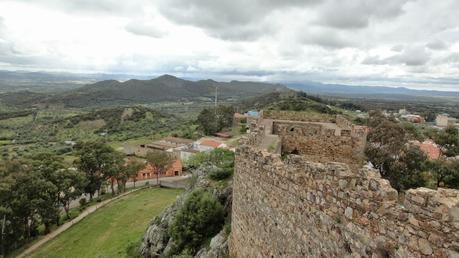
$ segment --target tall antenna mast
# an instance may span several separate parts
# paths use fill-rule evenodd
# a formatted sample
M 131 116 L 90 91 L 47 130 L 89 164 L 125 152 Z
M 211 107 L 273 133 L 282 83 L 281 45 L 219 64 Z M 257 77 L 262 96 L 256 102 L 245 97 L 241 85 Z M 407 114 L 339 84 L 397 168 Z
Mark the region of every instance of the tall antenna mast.
M 218 86 L 215 86 L 215 108 L 217 108 L 218 102 Z

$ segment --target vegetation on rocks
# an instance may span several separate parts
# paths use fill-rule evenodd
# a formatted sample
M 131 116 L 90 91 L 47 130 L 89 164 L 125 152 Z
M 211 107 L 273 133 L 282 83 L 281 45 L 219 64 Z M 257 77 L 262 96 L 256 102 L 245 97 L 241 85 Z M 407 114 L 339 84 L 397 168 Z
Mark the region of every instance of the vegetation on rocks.
M 227 239 L 229 233 L 224 224 L 229 224 L 231 215 L 232 177 L 216 180 L 209 176 L 212 170 L 224 168 L 233 168 L 234 160 L 234 154 L 226 150 L 218 149 L 208 153 L 200 153 L 191 158 L 189 168 L 193 175 L 189 189 L 171 206 L 154 219 L 146 231 L 139 252 L 145 257 L 207 257 L 203 254 L 228 254 Z
M 185 252 L 196 253 L 201 245 L 207 238 L 215 235 L 222 227 L 224 220 L 224 214 L 223 207 L 214 196 L 202 190 L 195 190 L 186 198 L 183 205 L 178 211 L 169 228 L 169 234 L 176 242 L 176 250 L 188 250 Z

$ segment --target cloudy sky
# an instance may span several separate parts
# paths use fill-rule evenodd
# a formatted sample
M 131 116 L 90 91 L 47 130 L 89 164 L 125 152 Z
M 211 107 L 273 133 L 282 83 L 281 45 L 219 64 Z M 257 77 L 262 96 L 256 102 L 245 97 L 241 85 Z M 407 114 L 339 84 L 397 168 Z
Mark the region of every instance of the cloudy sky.
M 0 0 L 0 69 L 15 70 L 34 70 L 123 73 L 143 75 L 156 75 L 166 73 L 192 78 L 211 78 L 219 80 L 241 79 L 266 81 L 299 82 L 306 80 L 345 84 L 403 86 L 422 88 L 459 90 L 459 1 L 455 0 L 273 0 L 235 0 L 227 1 L 205 0 L 27 0 Z

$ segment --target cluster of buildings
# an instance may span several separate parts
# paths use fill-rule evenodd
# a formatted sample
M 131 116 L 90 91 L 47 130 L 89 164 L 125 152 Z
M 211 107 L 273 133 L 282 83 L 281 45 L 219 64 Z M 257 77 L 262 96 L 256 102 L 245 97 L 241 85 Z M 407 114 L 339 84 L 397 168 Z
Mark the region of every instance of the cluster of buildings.
M 398 114 L 400 117 L 402 119 L 412 123 L 424 123 L 426 122 L 424 118 L 425 117 L 419 116 L 421 115 L 413 114 L 409 113 L 406 109 L 400 109 L 398 113 Z
M 454 127 L 459 128 L 459 119 L 448 116 L 450 115 L 444 114 L 439 114 L 441 115 L 437 115 L 435 122 L 436 126 L 444 128 L 449 126 L 453 126 Z
M 439 114 L 436 116 L 435 123 L 435 127 L 441 128 L 445 128 L 451 126 L 459 128 L 459 119 L 452 117 L 451 117 L 447 114 Z M 421 123 L 426 123 L 425 118 L 420 115 L 411 113 L 405 109 L 400 109 L 398 113 L 394 114 L 401 119 L 409 122 L 414 123 L 420 124 Z
M 162 176 L 170 177 L 173 176 L 181 176 L 183 171 L 183 163 L 191 157 L 195 153 L 212 151 L 217 148 L 226 148 L 228 147 L 224 142 L 222 138 L 212 137 L 204 137 L 196 141 L 182 138 L 172 137 L 165 137 L 165 138 L 145 144 L 132 145 L 126 144 L 123 148 L 125 154 L 129 157 L 134 157 L 144 158 L 149 151 L 162 151 L 170 153 L 174 159 L 172 164 Z M 147 163 L 144 168 L 137 173 L 136 180 L 144 180 L 156 178 L 157 175 L 155 167 Z

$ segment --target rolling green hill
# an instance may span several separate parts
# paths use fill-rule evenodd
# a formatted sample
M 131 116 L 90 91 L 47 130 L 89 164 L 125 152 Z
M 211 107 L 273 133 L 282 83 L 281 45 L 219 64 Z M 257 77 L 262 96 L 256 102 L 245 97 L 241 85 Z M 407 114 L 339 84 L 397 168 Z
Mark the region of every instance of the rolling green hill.
M 219 82 L 211 80 L 191 81 L 182 79 L 169 75 L 164 75 L 157 78 L 149 80 L 129 80 L 124 82 L 120 82 L 115 80 L 107 80 L 87 85 L 77 89 L 53 94 L 40 94 L 26 91 L 4 94 L 0 94 L 0 104 L 14 105 L 23 107 L 51 105 L 58 105 L 62 104 L 66 107 L 111 106 L 116 105 L 122 105 L 143 104 L 167 101 L 192 101 L 196 100 L 205 101 L 213 101 L 217 88 L 219 100 L 230 100 L 246 98 L 260 95 L 275 91 L 284 91 L 288 89 L 284 86 L 279 84 L 234 81 L 228 82 Z
M 71 146 L 65 142 L 103 139 L 110 142 L 119 142 L 131 139 L 159 137 L 164 134 L 169 134 L 189 125 L 182 119 L 168 113 L 140 106 L 130 106 L 128 107 L 121 107 L 98 109 L 88 112 L 77 110 L 39 110 L 31 114 L 22 113 L 15 117 L 0 120 L 0 150 L 4 153 L 15 153 L 20 156 L 35 152 L 46 151 L 54 151 L 59 154 L 65 154 L 71 152 Z

